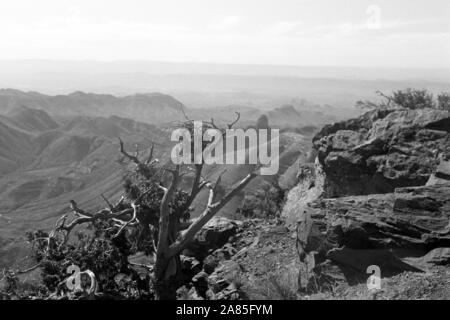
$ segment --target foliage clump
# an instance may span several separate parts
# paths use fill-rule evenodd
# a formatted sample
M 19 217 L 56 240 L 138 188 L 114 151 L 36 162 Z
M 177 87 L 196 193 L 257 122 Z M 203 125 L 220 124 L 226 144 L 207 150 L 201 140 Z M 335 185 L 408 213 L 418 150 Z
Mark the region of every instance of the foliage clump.
M 392 95 L 387 95 L 377 90 L 377 94 L 382 100 L 378 102 L 368 101 L 357 101 L 356 106 L 363 109 L 380 109 L 401 108 L 413 110 L 429 108 L 450 111 L 450 93 L 439 93 L 435 99 L 432 93 L 425 89 L 418 89 L 406 88 L 408 89 L 393 91 Z
M 285 191 L 280 187 L 276 184 L 267 184 L 260 189 L 251 194 L 245 196 L 242 206 L 238 209 L 238 213 L 247 218 L 275 218 L 280 216 L 285 200 Z

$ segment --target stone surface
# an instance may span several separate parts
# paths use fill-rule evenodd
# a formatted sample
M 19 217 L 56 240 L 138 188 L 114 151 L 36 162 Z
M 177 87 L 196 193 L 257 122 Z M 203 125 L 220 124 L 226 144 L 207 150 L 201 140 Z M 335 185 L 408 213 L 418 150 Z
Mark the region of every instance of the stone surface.
M 443 158 L 439 164 L 436 169 L 436 172 L 431 175 L 427 183 L 427 185 L 440 184 L 450 182 L 450 160 L 444 160 Z
M 420 109 L 418 110 L 375 110 L 367 113 L 358 118 L 326 126 L 313 138 L 314 147 L 318 152 L 318 159 L 326 175 L 326 182 L 324 186 L 325 197 L 337 197 L 351 195 L 362 195 L 393 192 L 395 188 L 402 187 L 424 185 L 435 171 L 442 156 L 448 158 L 450 154 L 450 112 L 432 109 Z
M 286 203 L 283 208 L 281 216 L 285 219 L 287 226 L 292 227 L 305 210 L 308 203 L 321 197 L 324 192 L 325 176 L 320 164 L 318 163 L 310 163 L 301 165 L 299 169 L 298 179 L 300 181 L 298 185 L 289 191 Z
M 297 249 L 301 264 L 300 273 L 300 289 L 307 292 L 324 286 L 333 287 L 332 283 L 345 281 L 351 284 L 365 281 L 367 277 L 367 266 L 378 265 L 383 276 L 389 277 L 405 271 L 421 272 L 423 266 L 432 261 L 443 264 L 447 261 L 447 250 L 432 251 L 433 249 L 450 247 L 450 112 L 431 109 L 409 110 L 394 109 L 370 111 L 357 118 L 326 126 L 312 139 L 317 155 L 315 163 L 303 165 L 299 171 L 299 185 L 290 191 L 282 214 L 288 226 L 297 225 Z
M 437 248 L 435 249 L 434 249 L 428 253 L 421 259 L 423 263 L 437 265 L 449 265 L 450 263 L 450 248 Z
M 242 271 L 241 266 L 237 262 L 232 260 L 228 260 L 223 262 L 208 278 L 209 286 L 215 294 L 227 288 L 231 284 L 239 280 Z
M 434 248 L 450 247 L 450 231 L 449 227 L 450 215 L 450 184 L 439 184 L 430 186 L 399 188 L 393 193 L 377 195 L 344 197 L 335 199 L 319 199 L 309 204 L 308 212 L 312 221 L 312 226 L 306 235 L 299 233 L 298 243 L 306 253 L 314 255 L 314 265 L 318 265 L 328 260 L 340 268 L 348 283 L 360 282 L 367 278 L 366 269 L 371 265 L 376 265 L 380 267 L 383 276 L 392 276 L 405 271 L 421 271 L 416 264 L 408 262 L 408 258 L 424 256 Z
M 228 219 L 224 217 L 215 217 L 209 221 L 195 237 L 194 239 L 183 252 L 183 255 L 195 257 L 198 261 L 203 261 L 208 254 L 225 245 L 229 241 L 230 237 L 234 236 L 237 232 L 241 223 L 241 222 Z

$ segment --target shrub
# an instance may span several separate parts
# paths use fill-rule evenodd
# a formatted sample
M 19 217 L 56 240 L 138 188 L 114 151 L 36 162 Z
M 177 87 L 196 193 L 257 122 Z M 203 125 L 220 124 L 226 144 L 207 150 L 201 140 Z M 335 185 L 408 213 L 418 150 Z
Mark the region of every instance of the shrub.
M 392 101 L 396 104 L 403 108 L 414 110 L 414 109 L 435 108 L 435 103 L 433 99 L 433 95 L 424 89 L 421 90 L 408 88 L 406 90 L 402 90 L 394 91 L 391 97 Z
M 438 95 L 437 100 L 437 107 L 442 110 L 445 110 L 450 111 L 450 94 L 448 93 L 442 93 Z
M 85 231 L 79 232 L 76 235 L 74 241 L 62 242 L 57 242 L 50 247 L 45 239 L 48 235 L 42 231 L 37 231 L 33 233 L 28 233 L 28 239 L 33 245 L 35 258 L 40 264 L 43 283 L 50 292 L 61 291 L 65 292 L 67 288 L 64 284 L 69 275 L 66 269 L 73 264 L 79 267 L 81 271 L 90 270 L 95 274 L 100 291 L 113 296 L 119 296 L 130 299 L 139 298 L 141 291 L 148 291 L 149 287 L 142 287 L 142 283 L 138 281 L 138 274 L 134 269 L 129 267 L 128 257 L 131 253 L 131 244 L 123 232 L 117 237 L 112 237 L 113 233 L 109 231 L 104 222 L 97 221 L 88 225 Z M 131 279 L 127 288 L 120 287 L 120 284 L 115 281 L 115 276 L 122 273 Z M 133 295 L 129 296 L 132 291 Z
M 377 91 L 377 93 L 381 98 L 381 102 L 365 101 L 357 101 L 356 106 L 365 109 L 378 109 L 403 108 L 412 110 L 430 108 L 446 110 L 450 110 L 450 97 L 448 93 L 442 93 L 438 95 L 436 100 L 434 99 L 433 94 L 425 89 L 418 89 L 406 88 L 408 89 L 394 91 L 391 95 L 386 95 L 381 92 Z
M 277 185 L 265 185 L 262 189 L 258 191 L 253 194 L 245 196 L 242 206 L 237 210 L 241 215 L 245 217 L 259 217 L 263 218 L 272 217 L 276 217 L 280 215 L 284 203 L 285 197 L 285 192 Z

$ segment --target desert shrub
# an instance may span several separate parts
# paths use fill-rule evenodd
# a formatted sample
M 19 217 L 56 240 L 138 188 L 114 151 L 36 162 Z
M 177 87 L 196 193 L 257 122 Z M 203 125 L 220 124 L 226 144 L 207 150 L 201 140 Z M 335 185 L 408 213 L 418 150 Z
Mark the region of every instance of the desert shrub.
M 450 111 L 450 94 L 448 93 L 442 93 L 438 95 L 437 100 L 437 105 L 438 109 Z
M 285 191 L 277 185 L 266 185 L 259 190 L 252 194 L 245 196 L 242 205 L 238 210 L 239 214 L 245 217 L 258 217 L 262 218 L 271 217 L 276 217 L 280 215 L 285 199 Z
M 268 276 L 261 279 L 249 285 L 246 289 L 246 293 L 250 299 L 265 300 L 297 300 L 298 296 L 297 275 L 293 275 L 288 272 L 279 272 L 270 272 Z
M 117 237 L 112 237 L 113 233 L 109 232 L 102 221 L 97 221 L 87 226 L 86 230 L 78 232 L 73 240 L 66 243 L 57 241 L 50 246 L 46 240 L 48 236 L 44 231 L 37 231 L 33 233 L 28 233 L 28 240 L 33 243 L 34 253 L 34 257 L 40 264 L 43 283 L 50 292 L 54 292 L 57 290 L 66 290 L 65 281 L 68 277 L 67 268 L 72 264 L 78 266 L 82 271 L 87 270 L 91 270 L 95 275 L 100 291 L 109 294 L 117 296 L 123 295 L 123 291 L 130 292 L 136 292 L 135 296 L 126 296 L 126 298 L 138 298 L 137 294 L 140 289 L 147 290 L 138 286 L 138 276 L 135 270 L 129 267 L 128 257 L 131 253 L 131 244 L 123 232 Z M 115 278 L 119 274 L 124 274 L 133 280 L 127 285 L 133 289 L 127 288 L 124 291 L 117 282 Z
M 380 109 L 399 108 L 403 108 L 412 110 L 430 108 L 446 110 L 450 110 L 450 97 L 448 93 L 440 93 L 435 100 L 432 93 L 425 89 L 418 89 L 406 88 L 408 89 L 393 91 L 391 95 L 386 95 L 381 92 L 377 91 L 377 95 L 381 97 L 381 101 L 377 102 L 369 101 L 357 101 L 356 106 L 365 109 Z
M 396 104 L 404 108 L 409 109 L 414 109 L 435 108 L 435 103 L 433 97 L 433 95 L 424 89 L 418 90 L 420 89 L 415 89 L 407 88 L 406 90 L 402 90 L 394 91 L 391 97 L 392 101 Z
M 34 283 L 33 281 L 24 281 L 24 277 L 23 273 L 26 273 L 26 268 L 25 270 L 15 269 L 9 268 L 11 269 L 5 269 L 0 277 L 0 300 L 7 300 L 28 299 L 31 297 L 44 297 L 48 296 L 48 290 L 41 284 Z
M 2 289 L 4 290 L 1 290 L 7 294 L 11 294 L 16 292 L 18 287 L 18 278 L 16 274 L 11 270 L 5 270 L 4 273 L 2 280 L 4 281 L 4 285 Z

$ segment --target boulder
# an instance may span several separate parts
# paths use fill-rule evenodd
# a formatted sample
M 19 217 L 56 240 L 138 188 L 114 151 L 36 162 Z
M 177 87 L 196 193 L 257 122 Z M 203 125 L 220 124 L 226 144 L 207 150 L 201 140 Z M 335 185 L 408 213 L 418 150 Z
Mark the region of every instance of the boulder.
M 300 260 L 299 289 L 305 292 L 330 288 L 343 281 L 352 284 L 366 281 L 369 276 L 367 267 L 376 266 L 380 268 L 382 277 L 389 277 L 405 271 L 422 272 L 431 264 L 447 264 L 450 239 L 450 111 L 427 109 L 410 110 L 400 109 L 370 111 L 357 118 L 325 126 L 313 139 L 313 147 L 318 154 L 315 163 L 301 166 L 299 172 L 299 184 L 289 192 L 282 214 L 289 227 L 295 223 L 297 231 L 297 249 Z
M 325 176 L 320 164 L 316 160 L 316 163 L 309 163 L 301 165 L 300 164 L 298 178 L 300 182 L 297 186 L 290 190 L 287 196 L 287 200 L 285 205 L 283 208 L 281 216 L 289 227 L 295 224 L 297 220 L 305 210 L 308 203 L 321 197 L 324 192 Z
M 435 171 L 439 163 L 439 157 L 450 158 L 450 112 L 442 110 L 428 109 L 407 110 L 403 109 L 394 109 L 390 110 L 378 110 L 370 111 L 358 118 L 349 120 L 326 126 L 314 137 L 313 144 L 318 153 L 318 160 L 326 176 L 324 191 L 326 197 L 336 197 L 354 195 L 364 195 L 382 193 L 391 193 L 398 187 L 418 186 L 424 185 Z
M 409 258 L 417 258 L 428 254 L 432 256 L 431 260 L 447 261 L 447 251 L 441 251 L 438 258 L 435 253 L 429 253 L 432 249 L 450 247 L 450 183 L 429 186 L 398 188 L 393 193 L 362 196 L 353 196 L 334 199 L 319 199 L 308 204 L 304 220 L 299 222 L 299 225 L 305 225 L 304 221 L 310 219 L 311 226 L 298 234 L 298 246 L 308 255 L 313 255 L 315 270 L 319 270 L 318 266 L 327 261 L 338 267 L 348 283 L 355 283 L 363 281 L 368 278 L 366 271 L 369 266 L 374 265 L 380 267 L 382 276 L 389 277 L 405 271 L 422 271 L 413 263 L 409 263 Z M 315 277 L 327 277 L 316 272 Z M 334 274 L 340 275 L 333 270 Z
M 187 288 L 189 287 L 183 286 L 177 290 L 176 295 L 177 300 L 204 300 L 204 296 L 203 298 L 197 291 L 195 287 Z
M 237 252 L 237 251 L 231 244 L 227 243 L 221 248 L 216 250 L 211 254 L 206 257 L 203 261 L 203 269 L 206 273 L 211 274 L 219 264 L 223 261 L 231 259 Z
M 212 252 L 228 243 L 229 239 L 237 233 L 239 227 L 242 223 L 238 221 L 231 220 L 224 217 L 215 217 L 202 228 L 183 252 L 183 255 L 188 256 L 195 257 L 197 260 L 202 261 Z
M 193 257 L 189 257 L 181 255 L 180 257 L 182 277 L 184 281 L 187 281 L 197 274 L 202 270 L 202 265 L 198 260 Z
M 242 276 L 242 269 L 240 265 L 236 261 L 228 260 L 221 263 L 217 269 L 209 276 L 208 281 L 209 286 L 215 294 L 216 294 L 228 288 L 231 284 L 236 285 L 236 283 L 240 281 L 240 277 Z
M 205 297 L 206 297 L 206 293 L 208 289 L 208 275 L 206 272 L 202 271 L 200 272 L 192 278 L 192 281 L 193 285 L 200 296 Z

